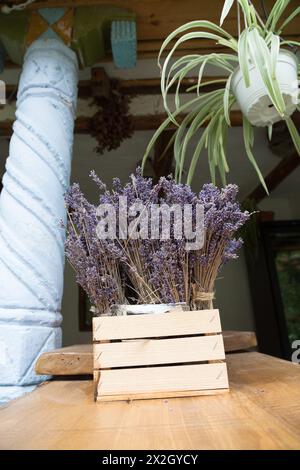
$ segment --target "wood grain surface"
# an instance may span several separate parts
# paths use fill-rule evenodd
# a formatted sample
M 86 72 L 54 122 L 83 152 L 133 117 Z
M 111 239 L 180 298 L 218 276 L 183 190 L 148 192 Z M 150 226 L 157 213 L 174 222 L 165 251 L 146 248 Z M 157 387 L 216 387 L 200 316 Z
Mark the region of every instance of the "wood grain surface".
M 211 309 L 209 310 L 179 311 L 175 310 L 161 314 L 144 314 L 134 315 L 93 317 L 93 341 L 118 340 L 134 338 L 146 338 L 161 337 L 163 332 L 163 337 L 174 336 L 179 336 L 212 333 L 218 333 L 222 332 L 219 313 L 218 309 Z
M 225 357 L 222 334 L 208 336 L 160 339 L 138 340 L 132 340 L 113 343 L 94 343 L 94 349 L 95 357 L 94 368 L 98 369 L 118 367 L 126 367 L 165 364 L 183 363 L 225 359 Z
M 134 398 L 144 399 L 166 397 L 180 397 L 183 391 L 186 397 L 188 390 L 190 396 L 200 395 L 202 392 L 214 394 L 215 390 L 222 389 L 228 391 L 228 380 L 226 363 L 216 363 L 154 367 L 128 368 L 105 370 L 100 370 L 100 379 L 97 386 L 97 400 L 109 401 L 112 400 L 130 400 Z
M 0 449 L 187 449 L 300 449 L 300 366 L 255 352 L 227 355 L 230 388 L 230 392 L 221 395 L 167 399 L 142 400 L 127 402 L 95 403 L 93 399 L 93 381 L 53 381 L 37 388 L 34 392 L 13 402 L 0 410 Z

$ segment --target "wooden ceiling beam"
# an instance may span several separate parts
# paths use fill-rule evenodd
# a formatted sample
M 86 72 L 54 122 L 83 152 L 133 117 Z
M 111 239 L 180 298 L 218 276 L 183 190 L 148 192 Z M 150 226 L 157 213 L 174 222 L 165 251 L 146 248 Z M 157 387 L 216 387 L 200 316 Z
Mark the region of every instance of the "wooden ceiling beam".
M 132 116 L 135 131 L 136 130 L 155 130 L 163 123 L 166 118 L 166 114 L 157 114 L 153 115 Z M 238 127 L 242 126 L 242 113 L 237 110 L 235 111 L 231 111 L 230 116 L 231 123 L 232 127 Z M 179 123 L 184 119 L 185 115 L 181 115 L 176 117 Z M 177 127 L 171 123 L 168 129 L 174 129 Z M 205 125 L 201 127 L 207 127 Z
M 139 79 L 123 80 L 119 80 L 120 86 L 121 91 L 125 94 L 133 95 L 156 94 L 161 94 L 161 83 L 160 78 L 153 78 L 149 79 Z M 198 83 L 198 77 L 190 77 L 182 80 L 181 85 L 181 91 L 184 92 L 190 87 Z M 207 84 L 202 87 L 200 91 L 205 92 L 212 91 L 220 88 L 224 84 Z M 226 77 L 211 76 L 203 77 L 203 83 L 211 81 L 217 79 L 223 79 Z M 170 93 L 175 92 L 176 86 L 170 87 Z
M 27 7 L 28 10 L 36 9 L 44 7 L 69 7 L 107 5 L 124 8 L 135 12 L 136 16 L 137 25 L 138 45 L 142 41 L 159 41 L 155 48 L 156 51 L 160 48 L 161 42 L 169 33 L 183 24 L 196 19 L 205 19 L 218 24 L 224 2 L 224 0 L 216 0 L 209 2 L 195 2 L 195 0 L 160 0 L 62 0 L 46 0 L 34 2 Z M 230 13 L 226 19 L 225 26 L 226 30 L 235 37 L 237 34 L 237 13 L 236 8 L 232 8 Z M 288 24 L 284 32 L 284 37 L 294 38 L 299 40 L 299 21 L 297 18 Z M 288 17 L 292 11 L 296 9 L 299 3 L 299 0 L 291 0 L 282 19 Z M 264 0 L 267 12 L 270 12 L 275 0 Z M 259 13 L 263 16 L 260 0 L 252 0 Z M 4 1 L 9 4 L 9 0 Z M 214 46 L 212 41 L 210 46 Z
M 187 54 L 196 54 L 201 52 L 201 54 L 208 54 L 216 52 L 229 52 L 225 47 L 216 45 L 211 47 L 203 47 L 204 45 L 199 46 L 195 45 L 193 49 L 180 48 L 174 52 L 174 57 L 179 57 L 183 56 Z M 157 59 L 160 48 L 156 49 L 144 50 L 139 50 L 139 44 L 138 42 L 137 56 L 138 60 L 145 59 Z M 18 64 L 14 64 L 9 58 L 5 60 L 5 69 L 19 69 L 21 68 Z M 109 51 L 104 59 L 101 60 L 101 63 L 108 63 L 113 61 L 112 55 Z
M 140 95 L 161 94 L 160 78 L 151 78 L 149 79 L 130 79 L 128 80 L 118 79 L 121 92 L 128 95 Z M 87 99 L 92 97 L 97 81 L 103 83 L 103 86 L 108 87 L 107 80 L 110 78 L 103 74 L 99 74 L 99 71 L 103 71 L 103 69 L 99 67 L 92 69 L 92 76 L 91 80 L 80 81 L 78 85 L 78 94 L 79 98 Z M 182 80 L 181 91 L 184 92 L 190 87 L 197 84 L 198 78 L 194 77 L 190 77 Z M 17 91 L 17 85 L 7 84 L 6 87 L 6 96 L 11 99 L 15 99 Z M 220 84 L 208 84 L 201 87 L 202 92 L 209 92 L 218 89 L 224 85 Z M 226 77 L 216 77 L 208 76 L 203 78 L 203 83 L 211 81 L 215 79 L 223 79 Z M 170 87 L 170 93 L 175 92 L 176 86 Z
M 155 114 L 153 115 L 138 115 L 132 116 L 134 130 L 137 131 L 156 130 L 162 123 L 166 118 L 166 114 Z M 93 119 L 89 117 L 78 117 L 75 122 L 75 128 L 74 132 L 77 134 L 90 134 L 93 128 Z M 0 137 L 11 137 L 13 121 L 7 120 L 0 122 Z M 234 127 L 242 126 L 242 116 L 240 111 L 232 111 L 230 115 L 231 119 L 231 125 Z M 179 123 L 184 117 L 184 115 L 178 117 Z M 174 125 L 170 125 L 169 129 L 173 129 L 176 127 Z
M 286 124 L 282 120 L 273 125 L 273 129 L 271 142 L 269 142 L 269 147 L 273 153 L 281 158 L 280 162 L 277 164 L 265 178 L 266 185 L 270 193 L 278 187 L 300 164 L 300 157 L 296 151 Z M 263 187 L 260 183 L 248 196 L 246 199 L 252 199 L 257 204 L 263 200 L 267 196 Z M 296 111 L 292 116 L 293 121 L 299 132 L 300 129 L 300 112 Z
M 265 181 L 270 194 L 281 183 L 300 165 L 300 156 L 296 153 L 292 153 L 294 154 L 288 156 L 281 160 L 275 168 L 265 177 Z M 261 184 L 260 184 L 248 195 L 247 199 L 251 199 L 257 204 L 263 200 L 267 196 L 265 190 Z
M 130 10 L 136 14 L 137 32 L 137 53 L 138 59 L 157 58 L 162 42 L 170 33 L 183 24 L 196 19 L 205 19 L 218 25 L 224 0 L 215 0 L 211 2 L 196 2 L 194 0 L 144 0 L 46 0 L 42 1 L 36 1 L 26 7 L 29 11 L 47 7 L 78 7 L 83 6 L 88 7 L 108 5 Z M 176 56 L 198 53 L 202 54 L 228 51 L 228 49 L 212 40 L 198 39 L 184 42 L 175 52 Z M 298 16 L 285 27 L 283 38 L 300 41 L 300 22 Z M 237 12 L 234 6 L 225 21 L 224 27 L 232 36 L 237 37 Z M 298 6 L 300 0 L 291 0 L 283 15 L 282 21 L 288 17 Z M 259 14 L 263 17 L 261 0 L 252 0 Z M 270 12 L 275 0 L 264 0 L 266 11 Z M 112 61 L 111 53 L 108 49 L 105 61 Z M 173 41 L 166 48 L 166 53 L 174 45 Z M 2 0 L 6 4 L 10 4 L 9 0 Z M 20 0 L 21 4 L 25 0 Z

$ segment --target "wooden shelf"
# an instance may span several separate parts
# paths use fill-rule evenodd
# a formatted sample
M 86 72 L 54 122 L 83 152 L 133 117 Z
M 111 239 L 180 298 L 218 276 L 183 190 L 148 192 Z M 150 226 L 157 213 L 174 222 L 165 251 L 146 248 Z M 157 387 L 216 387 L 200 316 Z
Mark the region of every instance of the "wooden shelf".
M 93 357 L 92 344 L 81 344 L 50 351 L 42 354 L 38 359 L 35 366 L 36 373 L 43 375 L 78 375 L 93 374 Z M 225 331 L 223 334 L 224 344 L 226 353 L 250 349 L 257 346 L 256 336 L 254 332 L 248 331 Z

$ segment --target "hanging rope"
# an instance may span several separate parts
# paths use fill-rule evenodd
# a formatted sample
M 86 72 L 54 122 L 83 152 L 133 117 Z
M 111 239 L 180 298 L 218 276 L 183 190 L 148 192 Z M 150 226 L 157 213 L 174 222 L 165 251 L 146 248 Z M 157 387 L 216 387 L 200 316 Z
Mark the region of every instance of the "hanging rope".
M 254 3 L 250 0 L 249 0 L 249 4 L 253 7 L 255 14 L 262 27 L 266 26 L 265 25 L 263 21 L 257 11 L 257 10 L 253 4 Z
M 261 7 L 264 14 L 265 21 L 267 21 L 268 17 L 268 14 L 267 9 L 265 3 L 265 1 L 264 0 L 260 0 Z
M 24 9 L 29 5 L 35 2 L 37 0 L 28 0 L 23 3 L 15 5 L 14 5 L 10 7 L 7 5 L 2 6 L 1 8 L 1 12 L 7 14 L 11 13 L 13 11 L 19 11 Z

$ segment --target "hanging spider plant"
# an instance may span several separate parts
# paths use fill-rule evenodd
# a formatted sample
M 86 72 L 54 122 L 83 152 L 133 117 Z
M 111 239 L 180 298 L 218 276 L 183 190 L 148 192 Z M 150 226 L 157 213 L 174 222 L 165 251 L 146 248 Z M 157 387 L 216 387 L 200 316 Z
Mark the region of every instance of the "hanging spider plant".
M 252 126 L 267 126 L 271 138 L 272 124 L 277 121 L 285 120 L 297 152 L 300 156 L 300 137 L 290 115 L 297 109 L 299 92 L 298 83 L 299 66 L 296 55 L 287 49 L 300 46 L 300 42 L 283 40 L 281 35 L 288 23 L 293 20 L 300 11 L 300 7 L 296 8 L 284 21 L 280 20 L 291 0 L 277 0 L 265 21 L 261 19 L 251 2 L 247 0 L 237 0 L 239 33 L 238 40 L 221 27 L 235 0 L 225 0 L 219 26 L 209 21 L 202 20 L 190 22 L 180 27 L 170 34 L 163 43 L 158 58 L 158 63 L 161 68 L 161 90 L 165 109 L 168 115 L 166 119 L 155 133 L 146 150 L 143 161 L 145 162 L 158 136 L 171 125 L 176 125 L 176 131 L 169 145 L 174 145 L 175 167 L 175 177 L 177 182 L 182 182 L 184 178 L 189 185 L 192 181 L 197 163 L 203 150 L 207 149 L 211 179 L 215 183 L 217 169 L 225 186 L 226 174 L 229 170 L 226 158 L 226 147 L 228 132 L 230 125 L 230 111 L 236 103 L 240 106 L 243 116 L 243 134 L 246 153 L 266 191 L 266 185 L 253 154 L 254 135 Z M 190 54 L 173 61 L 175 51 L 184 42 L 193 39 L 208 39 L 228 48 L 228 53 Z M 190 87 L 187 92 L 191 92 L 189 99 L 183 103 L 180 94 L 181 81 L 191 72 L 198 71 L 197 85 Z M 203 82 L 203 76 L 206 65 L 217 66 L 227 77 Z M 185 175 L 185 162 L 190 140 L 205 125 L 194 152 Z M 209 84 L 217 84 L 220 88 L 207 93 L 201 93 L 201 87 Z M 164 51 L 171 42 L 175 43 L 161 65 L 161 59 Z M 169 103 L 171 86 L 176 86 L 173 105 Z

